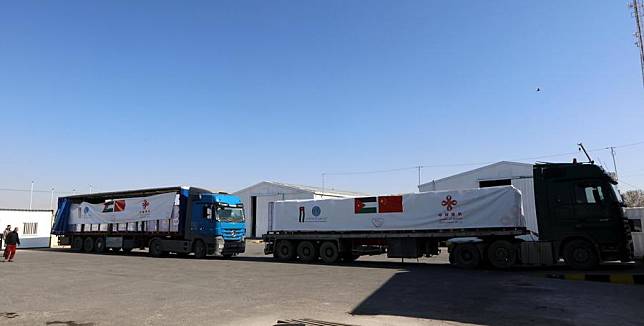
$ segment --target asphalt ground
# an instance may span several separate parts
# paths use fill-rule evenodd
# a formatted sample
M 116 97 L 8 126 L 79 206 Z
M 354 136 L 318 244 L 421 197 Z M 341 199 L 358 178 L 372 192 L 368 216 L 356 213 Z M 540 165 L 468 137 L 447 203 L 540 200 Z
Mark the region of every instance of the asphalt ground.
M 231 259 L 151 258 L 144 252 L 134 252 L 129 256 L 114 254 L 101 255 L 73 253 L 65 249 L 19 250 L 14 263 L 0 263 L 0 325 L 273 325 L 279 320 L 308 319 L 357 325 L 459 325 L 463 324 L 502 325 L 642 325 L 644 321 L 644 286 L 545 278 L 546 273 L 569 273 L 565 268 L 536 269 L 522 268 L 509 271 L 478 270 L 472 271 L 456 269 L 448 265 L 446 253 L 430 259 L 411 260 L 389 259 L 382 256 L 363 257 L 351 264 L 330 266 L 321 264 L 279 263 L 264 255 L 262 244 L 248 242 L 246 254 Z M 638 264 L 622 265 L 606 265 L 595 273 L 628 274 L 643 272 L 644 268 Z

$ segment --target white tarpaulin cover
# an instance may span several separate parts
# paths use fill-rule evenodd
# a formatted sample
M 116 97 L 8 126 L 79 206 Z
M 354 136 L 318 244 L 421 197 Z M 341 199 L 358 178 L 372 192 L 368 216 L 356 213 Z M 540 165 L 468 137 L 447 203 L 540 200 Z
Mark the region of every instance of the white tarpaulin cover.
M 70 209 L 69 224 L 98 224 L 123 223 L 167 219 L 172 218 L 173 211 L 178 195 L 174 192 L 150 196 L 108 200 L 103 203 L 95 204 L 84 202 L 80 204 L 72 204 Z
M 316 200 L 292 200 L 275 202 L 269 215 L 269 230 L 274 231 L 371 231 L 394 230 L 426 230 L 466 228 L 525 227 L 525 221 L 522 208 L 520 191 L 511 186 L 464 190 L 427 192 L 398 195 Z

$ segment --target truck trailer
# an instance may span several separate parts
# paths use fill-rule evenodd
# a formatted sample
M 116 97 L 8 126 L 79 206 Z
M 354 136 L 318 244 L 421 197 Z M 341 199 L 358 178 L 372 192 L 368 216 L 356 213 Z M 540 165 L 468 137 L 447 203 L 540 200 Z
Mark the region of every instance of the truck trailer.
M 269 204 L 269 232 L 263 236 L 265 243 L 265 253 L 283 261 L 298 259 L 304 262 L 314 262 L 320 259 L 326 263 L 356 260 L 359 256 L 385 253 L 392 258 L 416 258 L 438 254 L 440 244 L 450 244 L 450 263 L 463 268 L 474 268 L 484 265 L 500 268 L 507 268 L 518 265 L 546 266 L 556 264 L 562 259 L 570 266 L 577 269 L 592 269 L 603 261 L 631 261 L 633 257 L 633 246 L 630 227 L 624 213 L 621 197 L 614 187 L 618 183 L 597 164 L 574 163 L 544 163 L 534 165 L 533 172 L 536 209 L 535 221 L 526 221 L 521 202 L 521 193 L 514 187 L 508 186 L 461 190 L 424 192 L 411 194 L 333 199 L 280 201 Z
M 109 251 L 121 251 L 128 253 L 135 248 L 144 249 L 149 248 L 149 254 L 154 257 L 166 256 L 170 253 L 185 255 L 192 253 L 198 258 L 210 255 L 229 257 L 245 252 L 245 230 L 244 211 L 241 201 L 235 196 L 222 192 L 215 193 L 207 190 L 193 187 L 169 187 L 116 192 L 85 194 L 58 198 L 58 207 L 51 233 L 58 236 L 60 245 L 71 245 L 71 249 L 75 251 L 102 253 Z

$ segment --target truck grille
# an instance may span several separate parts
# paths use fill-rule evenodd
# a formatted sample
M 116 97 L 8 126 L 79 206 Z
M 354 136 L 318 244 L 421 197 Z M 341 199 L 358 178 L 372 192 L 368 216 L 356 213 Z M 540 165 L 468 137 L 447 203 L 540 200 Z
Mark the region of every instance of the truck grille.
M 235 229 L 229 229 L 225 228 L 222 230 L 223 236 L 226 239 L 240 239 L 243 234 L 243 230 Z

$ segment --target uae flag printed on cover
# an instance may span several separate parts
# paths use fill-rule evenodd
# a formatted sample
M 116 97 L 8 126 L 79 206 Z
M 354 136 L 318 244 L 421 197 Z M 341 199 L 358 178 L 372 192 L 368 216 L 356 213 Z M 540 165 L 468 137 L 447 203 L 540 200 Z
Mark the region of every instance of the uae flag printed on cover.
M 378 213 L 402 213 L 403 209 L 402 196 L 378 196 Z
M 118 212 L 123 211 L 125 210 L 126 202 L 125 200 L 113 200 L 105 202 L 103 211 L 101 212 Z
M 355 210 L 355 214 L 372 213 L 377 213 L 377 197 L 364 197 L 360 198 L 355 198 L 354 206 Z

